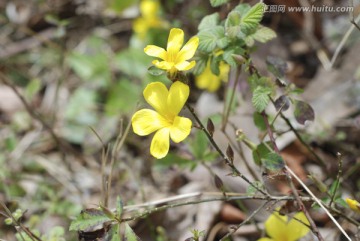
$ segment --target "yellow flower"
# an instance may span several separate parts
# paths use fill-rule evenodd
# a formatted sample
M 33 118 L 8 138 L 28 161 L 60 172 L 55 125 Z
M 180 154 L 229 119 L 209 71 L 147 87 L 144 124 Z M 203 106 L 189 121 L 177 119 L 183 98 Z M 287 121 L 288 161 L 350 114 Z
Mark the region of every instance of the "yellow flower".
M 208 62 L 206 67 L 204 71 L 198 76 L 196 78 L 196 86 L 200 89 L 205 89 L 209 91 L 210 92 L 214 92 L 219 89 L 222 80 L 227 81 L 230 68 L 230 66 L 224 62 L 220 62 L 220 67 L 219 65 L 220 72 L 219 76 L 216 75 L 212 73 L 210 66 L 210 62 Z
M 360 213 L 360 203 L 357 201 L 352 199 L 346 198 L 345 200 L 349 207 L 353 210 L 359 213 Z
M 158 16 L 159 11 L 160 7 L 159 2 L 155 0 L 143 0 L 140 4 L 140 9 L 141 17 L 138 18 L 134 20 L 133 27 L 134 32 L 142 39 L 146 36 L 147 33 L 150 28 L 157 28 L 164 27 L 168 24 L 160 18 Z
M 309 222 L 303 212 L 300 212 L 294 215 L 294 216 L 290 221 L 287 216 L 278 214 L 278 211 L 274 211 L 270 216 L 265 223 L 265 227 L 267 234 L 272 238 L 262 238 L 257 241 L 295 241 L 306 235 L 310 230 L 308 226 Z
M 132 116 L 132 126 L 135 133 L 141 136 L 146 136 L 156 131 L 151 143 L 150 150 L 151 155 L 159 159 L 165 157 L 169 150 L 169 137 L 176 143 L 183 141 L 190 133 L 192 124 L 191 120 L 187 118 L 178 116 L 179 112 L 183 107 L 189 95 L 189 86 L 179 81 L 174 82 L 169 89 L 169 91 L 163 83 L 159 82 L 155 82 L 148 84 L 143 93 L 145 100 L 156 110 L 146 109 L 139 110 Z
M 193 37 L 182 47 L 184 39 L 184 33 L 182 29 L 176 28 L 171 28 L 167 44 L 167 49 L 162 48 L 154 45 L 150 45 L 146 46 L 144 50 L 147 55 L 160 58 L 163 61 L 155 60 L 152 63 L 158 68 L 163 69 L 169 71 L 171 76 L 178 71 L 185 71 L 190 69 L 195 66 L 195 61 L 186 61 L 193 57 L 195 53 L 199 43 L 199 38 L 196 36 Z

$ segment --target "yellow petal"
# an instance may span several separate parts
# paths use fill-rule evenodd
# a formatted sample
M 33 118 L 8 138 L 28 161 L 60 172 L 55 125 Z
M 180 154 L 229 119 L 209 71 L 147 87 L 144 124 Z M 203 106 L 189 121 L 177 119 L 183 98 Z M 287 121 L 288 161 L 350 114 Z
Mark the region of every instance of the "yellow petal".
M 182 141 L 190 134 L 192 123 L 190 119 L 183 117 L 176 116 L 174 120 L 173 124 L 170 128 L 170 136 L 172 140 L 176 143 L 178 143 Z
M 181 71 L 185 71 L 190 69 L 194 67 L 196 63 L 195 61 L 187 62 L 189 61 L 182 61 L 184 62 L 176 63 L 175 68 Z
M 166 57 L 166 50 L 160 47 L 153 45 L 147 45 L 144 49 L 144 51 L 147 55 L 160 58 L 163 59 L 167 58 Z
M 264 237 L 266 238 L 261 238 L 256 241 L 277 241 L 269 238 Z
M 287 229 L 285 231 L 287 235 L 288 238 L 286 239 L 289 241 L 295 241 L 306 235 L 310 230 L 308 226 L 305 225 L 309 225 L 309 222 L 303 212 L 298 212 L 300 213 L 295 214 L 293 218 L 289 221 L 287 225 Z M 301 222 L 297 221 L 300 220 Z
M 358 201 L 348 198 L 345 199 L 345 200 L 349 207 L 353 210 L 357 212 L 360 212 L 360 203 Z
M 283 216 L 281 215 L 276 211 L 274 211 L 269 217 L 265 223 L 265 228 L 268 235 L 275 240 L 284 240 L 289 241 L 291 240 L 286 240 L 286 235 L 285 233 L 287 229 L 286 225 L 287 223 L 287 216 Z
M 146 33 L 148 30 L 148 26 L 143 18 L 138 18 L 134 20 L 133 25 L 133 29 L 136 34 L 139 34 L 137 35 L 141 38 L 144 38 Z
M 145 18 L 155 18 L 159 10 L 159 4 L 157 1 L 149 0 L 142 0 L 140 4 L 140 9 L 141 15 Z
M 173 63 L 172 63 L 165 61 L 161 61 L 155 60 L 151 62 L 158 68 L 165 70 L 171 70 L 173 67 Z
M 148 135 L 155 131 L 159 130 L 159 129 L 170 125 L 171 124 L 159 114 L 155 111 L 148 109 L 144 109 L 137 111 L 133 116 L 131 122 L 132 120 L 132 125 L 134 133 L 138 135 L 143 136 Z
M 175 57 L 178 53 L 183 43 L 184 37 L 184 31 L 178 28 L 172 28 L 170 31 L 170 32 L 167 44 L 167 51 L 169 56 L 174 55 L 173 57 L 173 61 L 175 61 Z M 171 57 L 170 59 L 172 59 Z
M 172 116 L 177 116 L 179 112 L 180 112 L 188 98 L 189 94 L 189 86 L 179 81 L 176 81 L 176 82 L 172 84 L 169 90 L 169 94 L 167 98 L 167 103 L 168 111 L 172 113 L 174 115 Z
M 168 112 L 167 101 L 169 93 L 168 89 L 167 88 L 163 83 L 159 82 L 154 82 L 147 85 L 143 92 L 144 97 L 148 104 L 149 104 L 158 112 L 165 117 L 165 115 L 164 114 Z
M 204 71 L 200 75 L 196 77 L 196 86 L 200 89 L 206 89 L 211 92 L 213 92 L 217 90 L 220 86 L 221 82 L 220 78 L 212 73 L 209 65 L 208 64 Z
M 150 150 L 151 155 L 158 159 L 160 159 L 166 156 L 169 150 L 169 145 L 170 140 L 169 139 L 169 135 L 170 129 L 168 128 L 162 128 L 156 132 L 151 143 Z
M 196 35 L 195 37 L 192 37 L 184 46 L 180 51 L 177 56 L 176 62 L 181 62 L 187 60 L 188 60 L 193 57 L 196 51 L 199 44 L 199 39 Z

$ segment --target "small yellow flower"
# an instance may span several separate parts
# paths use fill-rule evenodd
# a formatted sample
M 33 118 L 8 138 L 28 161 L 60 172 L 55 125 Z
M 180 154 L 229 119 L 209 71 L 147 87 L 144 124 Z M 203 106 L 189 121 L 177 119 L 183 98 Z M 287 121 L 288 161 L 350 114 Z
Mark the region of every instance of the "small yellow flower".
M 162 59 L 162 61 L 156 60 L 152 62 L 157 68 L 163 69 L 169 71 L 171 76 L 178 71 L 185 71 L 190 69 L 195 66 L 195 61 L 186 61 L 193 57 L 195 53 L 199 43 L 199 38 L 196 36 L 193 37 L 182 47 L 184 39 L 184 33 L 182 29 L 176 28 L 171 28 L 167 44 L 167 49 L 162 48 L 154 45 L 150 45 L 146 46 L 144 50 L 147 55 L 155 57 Z
M 272 238 L 261 238 L 257 241 L 295 241 L 306 235 L 310 230 L 308 226 L 309 222 L 303 212 L 298 212 L 300 213 L 295 214 L 293 218 L 289 220 L 287 216 L 278 214 L 278 211 L 274 211 L 269 217 L 265 223 L 265 227 L 267 234 Z M 301 222 L 297 221 L 300 220 Z
M 200 89 L 205 89 L 209 91 L 210 92 L 214 92 L 219 89 L 220 85 L 221 85 L 221 81 L 227 81 L 230 68 L 230 66 L 224 62 L 220 62 L 220 67 L 219 65 L 220 72 L 219 76 L 216 75 L 212 73 L 210 66 L 210 62 L 208 62 L 206 67 L 204 71 L 198 76 L 196 78 L 196 86 Z
M 183 107 L 189 95 L 189 86 L 179 81 L 175 81 L 171 86 L 169 91 L 163 83 L 159 82 L 155 82 L 148 84 L 143 93 L 145 100 L 156 110 L 146 109 L 139 110 L 132 116 L 132 126 L 135 133 L 141 136 L 146 136 L 156 131 L 151 143 L 150 150 L 151 155 L 159 159 L 165 157 L 169 150 L 169 137 L 176 143 L 183 141 L 190 133 L 192 124 L 191 120 L 187 118 L 178 116 L 179 113 Z
M 158 1 L 154 0 L 143 0 L 140 4 L 140 9 L 141 17 L 138 18 L 134 20 L 133 27 L 134 32 L 140 37 L 138 38 L 144 39 L 149 29 L 154 28 L 159 28 L 164 27 L 168 24 L 158 16 L 160 11 L 160 5 Z
M 352 199 L 346 198 L 345 200 L 349 207 L 353 210 L 359 213 L 360 213 L 360 203 L 357 201 Z

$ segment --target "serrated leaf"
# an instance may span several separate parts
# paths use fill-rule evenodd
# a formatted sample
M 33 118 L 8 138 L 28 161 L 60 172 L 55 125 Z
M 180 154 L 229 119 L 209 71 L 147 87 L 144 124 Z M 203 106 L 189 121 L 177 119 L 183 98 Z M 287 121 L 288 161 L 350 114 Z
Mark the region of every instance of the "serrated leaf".
M 275 100 L 274 104 L 277 111 L 279 111 L 281 108 L 281 111 L 286 111 L 290 106 L 290 101 L 288 97 L 289 96 L 283 95 L 280 96 L 280 97 Z
M 221 58 L 220 56 L 216 56 L 218 57 L 211 58 L 210 65 L 211 72 L 215 75 L 217 75 L 217 77 L 220 73 L 220 64 Z
M 272 171 L 278 171 L 282 169 L 285 165 L 284 161 L 281 156 L 276 153 L 272 152 L 271 152 L 267 154 L 265 154 L 267 155 L 263 158 L 261 160 L 264 167 Z
M 104 236 L 104 241 L 121 241 L 120 228 L 119 224 L 115 224 L 111 226 L 110 230 L 107 231 L 105 237 Z
M 195 75 L 199 75 L 205 70 L 208 60 L 208 54 L 204 55 L 201 55 L 194 57 L 195 62 L 196 60 L 196 64 L 195 67 L 192 69 L 192 73 Z
M 106 222 L 111 221 L 111 219 L 104 214 L 104 212 L 98 209 L 86 209 L 81 212 L 76 218 L 76 219 L 71 222 L 69 229 L 69 231 L 82 231 L 91 230 L 100 225 L 101 225 Z
M 248 11 L 245 14 L 241 19 L 241 29 L 248 32 L 249 31 L 256 29 L 256 28 L 260 22 L 263 16 L 265 7 L 265 4 L 261 3 L 257 3 Z
M 209 53 L 213 51 L 217 46 L 217 41 L 222 38 L 225 37 L 225 31 L 223 27 L 221 26 L 216 26 L 216 27 L 209 29 L 201 31 L 200 31 L 198 35 L 199 39 L 199 47 L 198 47 L 200 51 L 208 52 Z
M 210 3 L 212 7 L 217 7 L 229 2 L 229 0 L 210 0 Z
M 303 101 L 297 100 L 295 100 L 294 103 L 295 108 L 294 113 L 295 118 L 297 122 L 303 125 L 304 125 L 306 121 L 313 121 L 315 117 L 315 114 L 313 108 L 307 103 Z
M 216 45 L 220 48 L 223 49 L 227 47 L 229 45 L 230 41 L 228 38 L 229 37 L 224 36 L 226 37 L 221 38 L 216 41 Z
M 277 37 L 276 32 L 269 28 L 268 27 L 260 26 L 252 36 L 256 41 L 263 43 L 265 43 Z
M 240 25 L 241 21 L 241 13 L 237 11 L 231 11 L 228 15 L 225 21 L 225 27 L 226 35 L 231 38 L 234 38 L 238 36 L 241 31 Z
M 137 237 L 137 236 L 129 225 L 126 222 L 125 227 L 125 240 L 128 241 L 140 241 L 139 237 Z
M 217 12 L 210 15 L 205 16 L 201 21 L 198 27 L 199 32 L 200 31 L 217 26 L 219 24 L 220 18 L 218 13 Z
M 254 91 L 253 93 L 252 102 L 256 110 L 256 111 L 261 112 L 266 108 L 270 100 L 269 94 L 270 95 L 272 91 L 272 89 L 268 87 L 258 86 Z

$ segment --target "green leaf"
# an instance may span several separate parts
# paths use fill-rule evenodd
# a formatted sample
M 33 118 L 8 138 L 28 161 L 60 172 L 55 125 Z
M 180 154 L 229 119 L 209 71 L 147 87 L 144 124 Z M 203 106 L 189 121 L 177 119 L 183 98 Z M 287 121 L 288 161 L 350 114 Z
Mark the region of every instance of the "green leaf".
M 270 152 L 263 158 L 261 160 L 264 167 L 272 171 L 278 171 L 285 167 L 285 165 L 284 161 L 281 156 L 276 153 L 272 152 Z
M 107 231 L 104 238 L 104 241 L 120 241 L 122 240 L 120 234 L 120 225 L 118 224 L 113 224 L 110 229 L 110 230 Z
M 109 0 L 105 2 L 108 4 L 108 8 L 115 12 L 116 13 L 120 13 L 124 10 L 132 5 L 137 3 L 139 1 L 135 0 L 125 0 L 127 1 L 121 0 Z
M 102 211 L 98 209 L 86 209 L 81 212 L 76 218 L 76 219 L 71 222 L 69 229 L 69 231 L 82 231 L 91 230 L 95 228 L 99 225 L 101 225 L 106 222 L 111 221 L 111 219 L 106 216 L 103 211 Z
M 258 191 L 258 189 L 263 190 L 264 190 L 264 186 L 262 182 L 258 181 L 255 181 L 251 183 L 254 185 L 249 185 L 246 192 L 247 195 L 253 195 L 257 193 Z M 256 187 L 259 189 L 254 188 Z
M 120 219 L 122 215 L 123 209 L 123 203 L 120 196 L 117 196 L 116 205 L 116 215 L 118 219 Z
M 200 31 L 211 28 L 215 27 L 219 24 L 220 18 L 218 13 L 217 12 L 210 15 L 205 16 L 201 21 L 198 27 L 199 32 Z
M 336 203 L 345 208 L 349 207 L 348 206 L 344 199 L 340 198 L 336 198 L 338 199 L 335 199 L 335 203 Z
M 294 107 L 295 105 L 294 115 L 297 122 L 303 125 L 304 125 L 306 121 L 313 121 L 315 117 L 315 115 L 314 111 L 311 106 L 307 103 L 303 101 L 298 100 L 294 100 Z
M 208 60 L 208 54 L 201 54 L 199 55 L 194 57 L 195 62 L 196 60 L 196 64 L 195 66 L 192 70 L 192 73 L 195 75 L 199 75 L 205 70 Z
M 211 72 L 215 75 L 219 76 L 220 72 L 220 68 L 219 67 L 221 59 L 222 59 L 221 56 L 219 56 L 211 58 L 210 65 Z
M 255 125 L 260 131 L 264 131 L 266 130 L 266 126 L 263 116 L 258 112 L 254 112 L 253 116 L 253 120 Z
M 267 157 L 265 156 L 272 152 L 271 151 L 267 146 L 271 145 L 270 144 L 270 143 L 264 144 L 266 143 L 262 143 L 264 142 L 260 143 L 252 153 L 253 158 L 256 165 L 261 165 L 262 162 L 261 159 Z
M 270 100 L 270 99 L 269 95 L 272 93 L 272 89 L 268 87 L 258 86 L 254 91 L 253 93 L 252 102 L 256 110 L 256 111 L 261 112 L 266 108 Z
M 209 29 L 201 31 L 200 31 L 198 35 L 199 39 L 199 50 L 202 51 L 210 53 L 211 52 L 215 50 L 217 46 L 218 40 L 224 38 L 225 36 L 225 31 L 223 27 L 221 26 L 216 26 L 216 27 Z
M 241 30 L 240 26 L 241 20 L 241 13 L 237 11 L 231 11 L 228 15 L 225 21 L 225 28 L 227 36 L 228 36 L 231 38 L 236 38 L 239 34 Z
M 166 71 L 158 68 L 155 66 L 150 66 L 148 69 L 148 73 L 154 76 L 159 76 L 164 74 L 165 72 L 166 74 Z
M 137 237 L 137 236 L 129 225 L 126 222 L 125 227 L 125 237 L 126 241 L 140 241 L 139 237 Z
M 260 26 L 252 36 L 256 41 L 263 43 L 265 43 L 277 37 L 276 33 L 273 30 L 267 27 L 261 26 Z
M 229 0 L 210 0 L 210 3 L 212 7 L 217 7 L 229 2 Z
M 332 196 L 334 196 L 337 194 L 334 192 L 338 191 L 339 181 L 337 180 L 333 182 L 329 190 L 329 194 Z
M 258 26 L 263 16 L 265 7 L 265 4 L 261 3 L 258 3 L 252 7 L 251 8 L 250 10 L 245 13 L 245 14 L 241 19 L 241 29 L 247 32 L 252 31 L 250 30 L 255 30 Z

